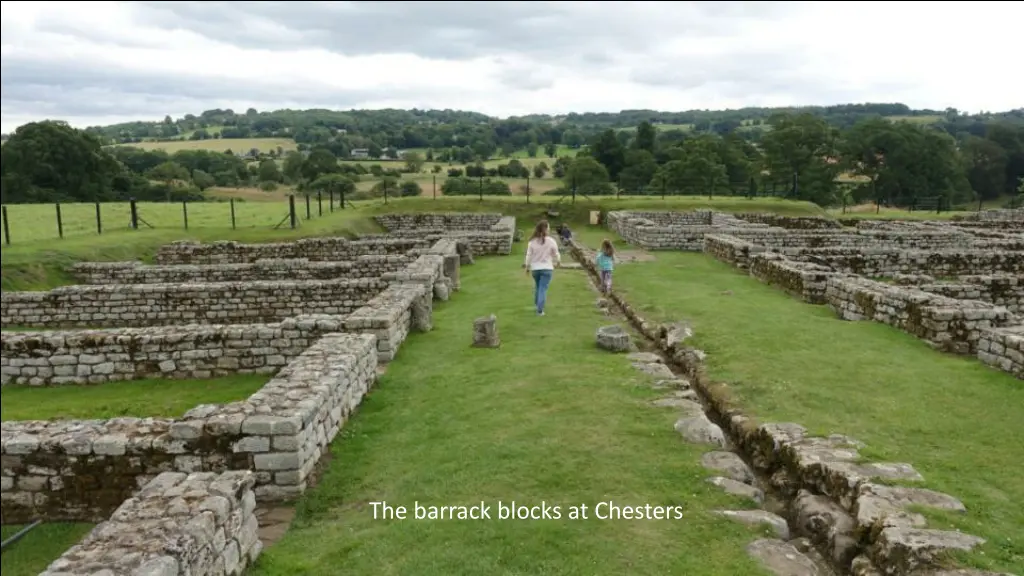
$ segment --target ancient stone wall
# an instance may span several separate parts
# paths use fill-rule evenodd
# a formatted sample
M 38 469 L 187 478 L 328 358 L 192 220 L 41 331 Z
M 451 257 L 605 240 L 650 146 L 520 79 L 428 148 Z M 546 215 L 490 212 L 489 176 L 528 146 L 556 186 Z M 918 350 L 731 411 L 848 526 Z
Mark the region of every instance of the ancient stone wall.
M 384 228 L 390 232 L 399 232 L 404 229 L 420 229 L 431 228 L 445 230 L 488 230 L 499 222 L 503 216 L 497 213 L 411 213 L 409 214 L 388 214 L 376 216 L 375 220 Z
M 782 251 L 788 256 L 829 266 L 838 271 L 878 278 L 891 277 L 900 274 L 927 274 L 939 277 L 951 277 L 965 275 L 979 275 L 995 273 L 1024 273 L 1024 252 L 969 249 L 951 250 L 918 250 L 890 248 L 859 247 L 855 248 L 824 248 L 790 249 Z
M 764 252 L 768 248 L 747 241 L 736 236 L 715 234 L 709 234 L 704 236 L 704 252 L 722 261 L 742 269 L 747 269 L 752 255 Z
M 387 286 L 381 279 L 359 279 L 354 280 L 298 281 L 266 281 L 235 283 L 102 285 L 63 287 L 44 292 L 4 292 L 1 296 L 0 324 L 5 327 L 12 326 L 49 328 L 72 327 L 137 327 L 189 323 L 206 324 L 278 322 L 287 318 L 307 314 L 341 315 L 351 313 Z
M 954 215 L 953 221 L 988 221 L 1011 222 L 1024 222 L 1024 208 L 1016 208 L 1014 209 L 1005 209 L 987 210 L 973 213 L 966 215 Z
M 833 276 L 827 280 L 826 302 L 844 320 L 873 320 L 898 328 L 934 344 L 942 349 L 963 354 L 975 354 L 982 331 L 992 328 L 1017 324 L 1018 320 L 1005 308 L 977 301 L 958 300 L 922 291 L 915 288 L 895 286 L 863 278 Z
M 1007 327 L 986 329 L 981 331 L 977 352 L 977 356 L 980 361 L 988 365 L 1010 373 L 1020 379 L 1024 379 L 1024 326 L 1018 325 Z
M 387 273 L 401 270 L 412 261 L 404 255 L 366 255 L 357 257 L 352 261 L 311 261 L 306 258 L 292 259 L 270 259 L 238 264 L 176 265 L 161 265 L 149 266 L 137 261 L 125 262 L 84 262 L 73 265 L 71 271 L 80 283 L 89 285 L 118 284 L 204 283 L 257 281 L 266 280 L 319 280 L 375 278 Z
M 389 228 L 388 234 L 369 234 L 360 236 L 360 240 L 382 240 L 390 237 L 409 238 L 421 238 L 431 244 L 447 239 L 455 239 L 464 245 L 475 254 L 494 255 L 510 255 L 514 238 L 516 221 L 515 217 L 483 214 L 458 214 L 442 215 L 420 214 L 408 214 L 406 215 L 388 215 L 377 217 L 389 223 L 384 225 Z M 451 219 L 452 229 L 439 226 L 429 227 L 414 227 L 419 216 L 429 217 L 434 216 L 436 220 L 425 219 L 424 222 L 438 224 L 445 222 L 442 217 Z
M 227 404 L 198 406 L 179 419 L 129 418 L 82 421 L 21 421 L 0 423 L 0 455 L 2 459 L 2 516 L 5 523 L 26 523 L 35 519 L 101 521 L 134 492 L 162 472 L 222 472 L 226 470 L 254 470 L 256 479 L 255 498 L 269 501 L 293 498 L 306 489 L 308 478 L 330 442 L 375 381 L 377 360 L 375 336 L 368 334 L 330 334 L 321 338 L 246 400 Z
M 371 300 L 368 304 L 345 319 L 345 331 L 367 333 L 376 337 L 376 347 L 378 360 L 383 363 L 391 361 L 396 355 L 401 344 L 406 338 L 410 330 L 427 331 L 431 328 L 432 300 L 432 290 L 420 284 L 395 284 Z
M 742 213 L 736 215 L 737 218 L 747 222 L 764 224 L 789 230 L 807 230 L 830 229 L 839 229 L 843 227 L 839 222 L 830 219 L 817 217 L 801 217 L 785 216 L 772 213 Z
M 811 304 L 824 304 L 828 280 L 837 274 L 825 267 L 811 263 L 792 261 L 778 254 L 770 253 L 755 254 L 750 259 L 749 269 L 752 276 L 770 285 L 775 286 Z
M 339 237 L 303 239 L 291 242 L 245 244 L 232 241 L 224 241 L 205 244 L 186 241 L 173 243 L 162 246 L 156 256 L 156 263 L 162 265 L 174 265 L 191 264 L 195 265 L 253 263 L 260 260 L 273 259 L 307 259 L 311 261 L 352 261 L 360 256 L 371 255 L 404 255 L 412 248 L 427 248 L 431 244 L 426 239 L 417 237 L 409 238 L 386 237 L 355 241 Z
M 264 324 L 204 325 L 0 333 L 0 385 L 45 385 L 94 384 L 111 381 L 153 378 L 184 379 L 202 379 L 238 373 L 273 373 L 298 356 L 322 335 L 342 329 L 344 316 L 310 315 L 290 318 L 278 323 Z
M 962 300 L 978 300 L 1004 307 L 1014 313 L 1024 310 L 1024 276 L 1018 275 L 973 275 L 959 277 L 956 281 L 942 282 L 930 282 L 919 284 L 918 288 L 924 291 Z
M 253 490 L 254 476 L 246 470 L 221 473 L 162 473 L 144 486 L 137 494 L 123 502 L 108 519 L 99 524 L 77 544 L 52 563 L 40 576 L 83 576 L 99 574 L 116 574 L 108 569 L 117 566 L 117 574 L 176 576 L 205 574 L 216 575 L 240 574 L 255 561 L 261 551 Z

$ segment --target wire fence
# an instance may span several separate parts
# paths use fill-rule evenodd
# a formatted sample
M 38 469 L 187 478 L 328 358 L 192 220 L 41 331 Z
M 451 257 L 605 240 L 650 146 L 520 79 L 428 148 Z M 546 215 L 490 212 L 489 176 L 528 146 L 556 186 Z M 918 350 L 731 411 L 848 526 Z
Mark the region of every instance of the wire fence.
M 209 228 L 226 229 L 262 228 L 271 229 L 294 229 L 301 226 L 302 222 L 326 216 L 351 204 L 335 194 L 314 193 L 300 196 L 292 195 L 281 201 L 248 202 L 232 199 L 224 201 L 178 202 L 140 202 L 133 200 L 118 202 L 33 204 L 11 204 L 2 206 L 3 245 L 21 244 L 34 241 L 71 238 L 132 230 L 157 229 L 177 229 L 184 230 Z
M 382 181 L 369 190 L 359 190 L 346 194 L 328 190 L 291 195 L 276 201 L 247 201 L 232 199 L 216 201 L 150 202 L 134 201 L 93 203 L 11 204 L 2 206 L 3 244 L 10 245 L 42 240 L 61 239 L 139 229 L 293 229 L 301 227 L 303 222 L 323 217 L 353 206 L 352 201 L 357 200 L 361 204 L 387 204 L 395 199 L 412 195 L 434 199 L 455 197 L 484 199 L 517 196 L 529 203 L 539 195 L 560 202 L 627 197 L 669 198 L 673 197 L 740 198 L 799 198 L 799 184 L 796 179 L 780 181 L 714 182 L 703 181 L 654 183 L 643 186 L 624 186 L 609 182 L 581 183 L 554 178 L 433 177 L 414 190 L 414 194 L 401 182 Z M 935 196 L 915 198 L 907 205 L 896 206 L 884 201 L 876 202 L 875 211 L 885 207 L 916 211 L 950 212 L 951 208 L 945 198 Z M 846 214 L 848 207 L 847 194 L 841 193 L 834 206 Z

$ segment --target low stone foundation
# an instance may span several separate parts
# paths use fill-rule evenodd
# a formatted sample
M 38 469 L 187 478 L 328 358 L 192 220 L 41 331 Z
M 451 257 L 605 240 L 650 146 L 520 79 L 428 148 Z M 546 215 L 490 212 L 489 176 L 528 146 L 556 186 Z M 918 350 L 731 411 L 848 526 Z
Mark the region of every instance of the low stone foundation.
M 404 255 L 409 249 L 429 247 L 429 242 L 420 238 L 396 238 L 392 237 L 355 241 L 339 237 L 305 239 L 289 242 L 247 244 L 231 241 L 222 241 L 206 244 L 190 241 L 181 241 L 162 246 L 155 257 L 158 265 L 199 265 L 253 263 L 269 259 L 307 259 L 311 261 L 352 261 L 364 255 Z
M 1007 309 L 976 301 L 957 300 L 911 288 L 894 286 L 862 278 L 837 276 L 827 279 L 826 302 L 844 320 L 874 320 L 901 329 L 948 351 L 965 354 L 975 354 L 983 330 L 1015 324 L 1017 320 Z
M 504 217 L 499 213 L 410 213 L 404 214 L 394 213 L 377 216 L 374 218 L 381 226 L 390 232 L 397 232 L 410 229 L 439 229 L 448 231 L 463 230 L 488 230 L 497 224 Z
M 704 237 L 704 252 L 722 261 L 742 269 L 748 269 L 752 255 L 758 254 L 767 251 L 765 247 L 754 244 L 735 236 L 727 235 L 709 234 Z
M 84 262 L 73 265 L 70 269 L 80 283 L 90 285 L 113 284 L 135 284 L 243 282 L 273 280 L 320 280 L 376 278 L 384 274 L 398 271 L 407 266 L 411 260 L 403 255 L 369 255 L 357 257 L 354 261 L 339 261 L 333 262 L 311 261 L 306 258 L 259 260 L 253 263 L 192 265 L 164 265 L 148 266 L 138 262 Z
M 432 289 L 420 284 L 395 284 L 373 298 L 368 304 L 345 319 L 345 331 L 365 333 L 375 336 L 377 357 L 381 363 L 389 362 L 395 357 L 401 344 L 406 338 L 410 330 L 429 331 L 432 326 Z
M 980 361 L 988 365 L 1010 373 L 1019 378 L 1024 379 L 1024 325 L 999 328 L 982 329 L 977 348 L 977 356 Z
M 254 478 L 250 471 L 221 473 L 162 473 L 144 486 L 136 495 L 124 501 L 107 520 L 96 526 L 89 534 L 50 565 L 40 576 L 83 576 L 101 574 L 117 574 L 175 576 L 206 574 L 217 575 L 239 575 L 256 560 L 261 551 L 253 490 Z
M 97 383 L 151 378 L 201 379 L 240 373 L 273 373 L 298 356 L 322 335 L 342 330 L 343 316 L 310 315 L 291 318 L 275 324 L 170 326 L 166 327 L 31 332 L 3 332 L 0 336 L 1 385 L 15 384 L 36 386 Z
M 224 323 L 274 323 L 291 317 L 309 314 L 341 315 L 351 313 L 388 286 L 380 279 L 343 280 L 320 281 L 270 281 L 234 283 L 173 284 L 133 284 L 61 287 L 45 292 L 4 292 L 1 296 L 0 325 L 40 328 L 83 327 L 135 327 L 189 323 L 201 324 Z
M 892 277 L 899 274 L 927 274 L 938 277 L 952 277 L 964 275 L 983 275 L 997 273 L 1018 274 L 1024 272 L 1024 252 L 967 249 L 961 250 L 920 250 L 872 247 L 852 248 L 817 248 L 781 250 L 788 256 L 826 265 L 838 271 L 872 277 Z
M 811 263 L 791 261 L 780 255 L 772 253 L 764 253 L 753 256 L 750 260 L 750 275 L 766 283 L 780 288 L 790 294 L 812 304 L 824 304 L 826 300 L 826 292 L 828 280 L 837 274 L 825 267 Z
M 918 288 L 924 291 L 962 300 L 978 300 L 1004 307 L 1014 313 L 1020 312 L 1024 307 L 1024 277 L 1017 275 L 972 275 L 959 277 L 956 281 L 946 282 L 932 282 L 919 284 Z
M 786 216 L 770 213 L 739 213 L 736 217 L 747 222 L 765 224 L 769 226 L 783 228 L 789 230 L 832 230 L 841 229 L 842 225 L 839 222 L 825 218 L 813 217 L 800 217 Z
M 199 405 L 179 419 L 139 418 L 80 421 L 20 421 L 0 423 L 0 454 L 2 458 L 2 515 L 5 523 L 26 523 L 35 519 L 101 521 L 134 492 L 161 472 L 222 472 L 228 470 L 254 470 L 256 479 L 255 493 L 259 500 L 286 500 L 304 492 L 310 475 L 329 443 L 375 381 L 377 360 L 375 337 L 369 334 L 330 334 L 321 338 L 245 401 L 221 405 Z

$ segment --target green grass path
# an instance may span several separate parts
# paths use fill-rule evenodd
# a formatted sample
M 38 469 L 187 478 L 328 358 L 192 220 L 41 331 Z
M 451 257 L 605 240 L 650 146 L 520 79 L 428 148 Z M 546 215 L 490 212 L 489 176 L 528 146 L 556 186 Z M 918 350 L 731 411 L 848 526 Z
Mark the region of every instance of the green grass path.
M 1024 424 L 1024 383 L 1003 372 L 986 367 L 974 358 L 938 353 L 913 336 L 876 322 L 842 322 L 828 307 L 807 305 L 707 255 L 695 253 L 655 252 L 655 261 L 621 265 L 616 271 L 615 286 L 643 315 L 656 320 L 688 320 L 694 326 L 694 344 L 707 352 L 711 376 L 730 385 L 742 407 L 763 421 L 793 421 L 821 434 L 845 433 L 868 444 L 863 454 L 871 459 L 911 463 L 926 478 L 925 486 L 961 498 L 969 512 L 965 516 L 929 514 L 932 528 L 958 529 L 987 538 L 989 542 L 967 560 L 976 567 L 1024 574 Z
M 265 374 L 236 374 L 223 377 L 199 380 L 168 380 L 160 379 L 108 382 L 95 385 L 39 387 L 13 386 L 3 388 L 0 406 L 0 421 L 39 420 L 103 419 L 128 416 L 135 417 L 178 417 L 200 404 L 220 404 L 243 400 L 263 387 L 273 377 Z
M 333 460 L 319 485 L 301 500 L 297 519 L 283 539 L 265 551 L 253 575 L 402 574 L 414 575 L 547 574 L 557 575 L 688 574 L 707 576 L 759 575 L 763 572 L 745 555 L 744 545 L 764 533 L 709 515 L 711 509 L 745 506 L 704 481 L 709 474 L 698 465 L 702 449 L 684 444 L 672 429 L 676 412 L 646 405 L 655 396 L 622 356 L 601 352 L 593 345 L 594 331 L 609 320 L 598 314 L 583 271 L 556 271 L 546 318 L 532 314 L 532 282 L 519 267 L 521 255 L 507 258 L 484 258 L 463 270 L 463 291 L 435 309 L 435 331 L 410 337 L 387 373 L 332 445 Z M 385 501 L 393 505 L 467 505 L 498 501 L 561 506 L 562 520 L 373 520 L 370 502 Z M 591 508 L 603 500 L 622 505 L 683 505 L 683 520 L 567 520 L 569 505 L 586 504 Z M 500 350 L 471 349 L 472 319 L 495 312 L 503 344 Z

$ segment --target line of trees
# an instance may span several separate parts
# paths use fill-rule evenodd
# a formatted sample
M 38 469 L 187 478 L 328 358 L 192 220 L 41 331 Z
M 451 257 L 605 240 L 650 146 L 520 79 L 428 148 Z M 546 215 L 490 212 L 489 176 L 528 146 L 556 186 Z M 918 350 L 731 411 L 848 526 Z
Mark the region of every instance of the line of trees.
M 472 151 L 474 163 L 448 169 L 447 178 L 541 178 L 549 173 L 566 184 L 554 193 L 612 194 L 618 189 L 630 194 L 738 194 L 753 190 L 775 190 L 778 194 L 826 205 L 875 201 L 904 207 L 924 198 L 942 197 L 951 206 L 1016 194 L 1019 180 L 1024 177 L 1024 124 L 1005 119 L 985 122 L 982 130 L 961 132 L 954 136 L 940 126 L 867 117 L 846 128 L 837 128 L 820 115 L 780 113 L 766 119 L 763 139 L 754 143 L 737 131 L 724 133 L 662 130 L 647 120 L 630 130 L 604 129 L 582 143 L 576 159 L 563 157 L 528 168 L 516 158 L 493 168 L 482 164 L 484 150 Z M 308 151 L 287 153 L 282 161 L 267 156 L 252 164 L 230 153 L 186 149 L 173 154 L 127 146 L 104 147 L 104 141 L 93 132 L 74 129 L 63 123 L 48 121 L 21 126 L 2 147 L 2 179 L 4 202 L 107 201 L 133 197 L 143 200 L 202 199 L 205 188 L 255 185 L 270 190 L 281 183 L 296 186 L 300 191 L 355 190 L 355 183 L 368 177 L 378 180 L 368 196 L 386 189 L 412 195 L 414 188 L 399 181 L 405 172 L 420 173 L 427 161 L 439 162 L 444 151 L 406 152 L 403 163 L 386 168 L 341 162 L 332 147 L 318 144 Z M 452 194 L 470 186 L 453 182 Z M 436 163 L 432 171 L 439 174 L 443 169 Z
M 956 110 L 914 110 L 900 103 L 869 103 L 819 107 L 783 108 L 746 108 L 737 110 L 669 112 L 646 110 L 627 110 L 617 113 L 589 113 L 560 116 L 538 115 L 498 119 L 474 112 L 443 110 L 281 110 L 266 112 L 250 109 L 243 113 L 218 109 L 174 119 L 168 116 L 161 122 L 133 122 L 86 129 L 106 144 L 131 143 L 147 140 L 277 137 L 293 139 L 304 151 L 318 146 L 327 147 L 338 157 L 348 157 L 353 149 L 367 149 L 371 157 L 396 157 L 398 149 L 429 148 L 462 163 L 524 149 L 541 150 L 545 147 L 561 145 L 576 149 L 609 128 L 624 133 L 619 136 L 625 140 L 636 126 L 644 122 L 660 126 L 670 142 L 687 133 L 727 135 L 732 132 L 749 141 L 759 142 L 769 130 L 771 117 L 780 113 L 795 115 L 810 114 L 837 128 L 846 129 L 865 119 L 885 117 L 932 123 L 956 138 L 961 132 L 983 137 L 988 122 L 1003 121 L 1024 124 L 1024 108 L 1000 113 L 963 114 Z
M 795 199 L 811 201 L 824 206 L 871 201 L 906 207 L 922 199 L 940 197 L 950 206 L 1016 194 L 1019 180 L 1024 177 L 1024 126 L 1006 122 L 989 122 L 981 134 L 964 133 L 957 139 L 938 127 L 871 117 L 860 120 L 847 129 L 838 129 L 813 113 L 777 114 L 767 120 L 768 130 L 760 143 L 752 143 L 735 134 L 688 134 L 676 142 L 665 144 L 651 124 L 643 121 L 626 143 L 610 128 L 593 138 L 564 172 L 565 189 L 553 193 L 565 193 L 574 185 L 578 193 L 609 194 L 617 187 L 627 193 L 738 194 L 745 190 L 771 188 Z

